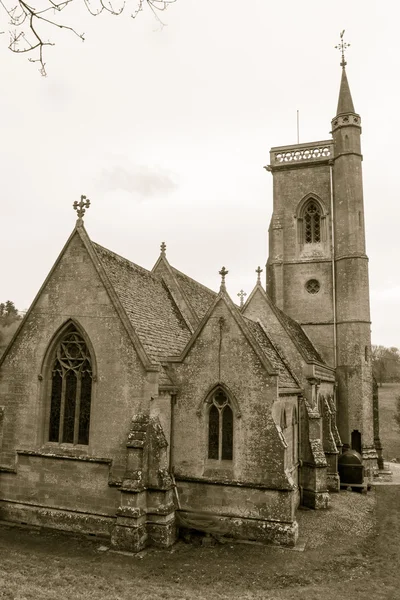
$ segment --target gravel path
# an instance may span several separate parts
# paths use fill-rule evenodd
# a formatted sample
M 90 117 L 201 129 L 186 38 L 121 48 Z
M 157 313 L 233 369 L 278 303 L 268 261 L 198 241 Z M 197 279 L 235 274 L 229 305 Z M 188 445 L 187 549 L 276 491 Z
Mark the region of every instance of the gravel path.
M 385 470 L 387 470 L 387 473 L 383 474 L 382 473 L 374 480 L 373 485 L 400 485 L 400 463 L 385 462 Z

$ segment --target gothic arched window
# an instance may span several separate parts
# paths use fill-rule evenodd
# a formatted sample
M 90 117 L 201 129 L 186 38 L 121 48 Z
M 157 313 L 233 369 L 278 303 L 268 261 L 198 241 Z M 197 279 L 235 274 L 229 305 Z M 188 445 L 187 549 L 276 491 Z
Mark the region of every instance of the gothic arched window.
M 233 460 L 233 412 L 226 394 L 220 388 L 211 396 L 211 405 L 208 416 L 208 458 L 218 460 Z
M 314 200 L 310 200 L 304 208 L 303 216 L 304 230 L 304 243 L 317 243 L 321 242 L 321 211 L 318 203 Z
M 49 431 L 48 440 L 52 442 L 88 445 L 89 436 L 90 414 L 92 384 L 92 367 L 90 354 L 84 340 L 72 325 L 63 336 L 56 347 L 54 360 L 51 366 L 51 385 Z

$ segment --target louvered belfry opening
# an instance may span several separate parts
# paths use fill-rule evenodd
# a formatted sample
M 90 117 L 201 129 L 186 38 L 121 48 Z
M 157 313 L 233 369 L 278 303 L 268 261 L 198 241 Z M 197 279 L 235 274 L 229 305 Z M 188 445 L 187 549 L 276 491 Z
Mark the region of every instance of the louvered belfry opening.
M 58 345 L 55 353 L 55 357 L 52 367 L 52 377 L 49 434 L 49 441 L 52 442 L 87 445 L 89 441 L 90 409 L 91 405 L 92 379 L 92 367 L 90 353 L 84 340 L 75 327 L 71 326 L 63 336 Z

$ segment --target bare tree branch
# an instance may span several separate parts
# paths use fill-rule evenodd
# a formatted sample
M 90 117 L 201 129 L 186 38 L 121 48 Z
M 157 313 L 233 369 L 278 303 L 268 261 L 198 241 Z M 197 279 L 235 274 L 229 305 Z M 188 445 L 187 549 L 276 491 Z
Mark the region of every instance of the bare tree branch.
M 15 53 L 32 53 L 34 57 L 29 57 L 29 61 L 40 64 L 39 72 L 45 77 L 47 73 L 43 56 L 44 47 L 55 45 L 52 41 L 45 39 L 42 29 L 42 25 L 68 30 L 84 41 L 84 34 L 77 32 L 74 27 L 60 23 L 56 17 L 57 13 L 60 13 L 77 0 L 63 0 L 59 2 L 52 0 L 42 0 L 47 4 L 44 8 L 38 9 L 28 4 L 28 0 L 12 0 L 16 5 L 7 5 L 7 0 L 0 0 L 0 9 L 9 17 L 9 24 L 12 28 L 9 32 L 10 38 L 9 49 Z M 125 10 L 128 0 L 123 0 L 120 6 L 116 8 L 114 0 L 84 0 L 85 6 L 91 15 L 97 16 L 105 11 L 113 15 L 118 16 Z M 136 8 L 130 17 L 135 18 L 146 6 L 151 10 L 154 16 L 161 26 L 165 25 L 158 14 L 164 11 L 177 0 L 135 0 Z M 5 32 L 1 30 L 0 34 Z

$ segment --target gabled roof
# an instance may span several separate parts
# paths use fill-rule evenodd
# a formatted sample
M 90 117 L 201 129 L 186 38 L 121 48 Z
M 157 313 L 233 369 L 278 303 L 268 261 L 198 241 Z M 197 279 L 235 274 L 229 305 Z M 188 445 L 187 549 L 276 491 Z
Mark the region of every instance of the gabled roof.
M 279 374 L 278 379 L 280 388 L 300 388 L 299 383 L 297 380 L 288 368 L 272 342 L 264 328 L 260 324 L 245 317 L 243 318 L 264 353 L 273 367 Z
M 126 313 L 138 336 L 147 354 L 157 362 L 171 354 L 179 354 L 191 337 L 191 333 L 166 286 L 160 279 L 147 270 L 114 253 L 98 244 L 92 242 L 95 251 Z
M 286 314 L 274 304 L 270 297 L 263 288 L 261 284 L 257 283 L 245 303 L 241 310 L 243 313 L 252 300 L 256 293 L 260 293 L 264 300 L 275 314 L 307 362 L 317 362 L 324 365 L 326 364 L 324 360 L 319 353 L 299 323 Z
M 217 293 L 204 286 L 183 273 L 172 267 L 172 270 L 181 288 L 198 317 L 200 321 L 207 312 L 217 296 Z
M 257 342 L 251 331 L 247 325 L 248 320 L 244 318 L 227 293 L 221 290 L 216 296 L 213 302 L 201 321 L 180 355 L 172 356 L 168 357 L 168 362 L 182 362 L 194 344 L 212 315 L 218 304 L 223 301 L 239 327 L 266 370 L 271 375 L 275 375 L 279 374 L 275 370 L 268 357 Z

